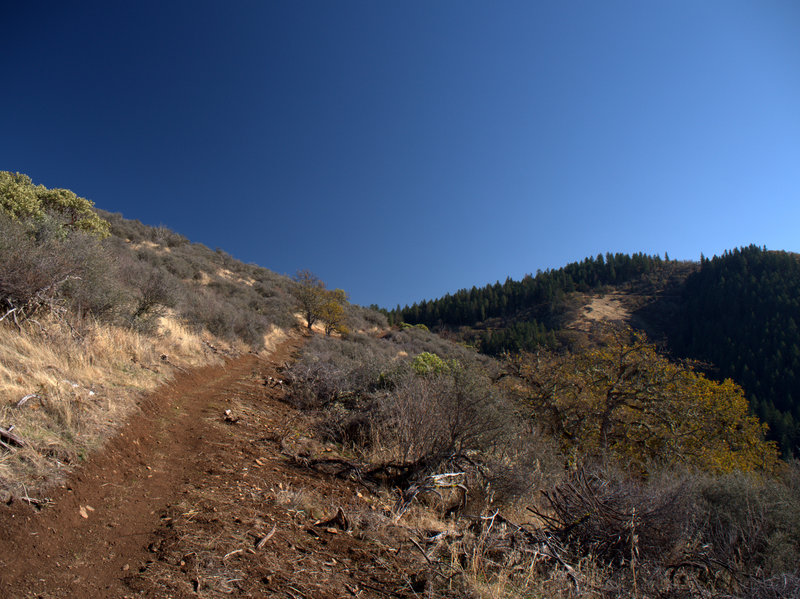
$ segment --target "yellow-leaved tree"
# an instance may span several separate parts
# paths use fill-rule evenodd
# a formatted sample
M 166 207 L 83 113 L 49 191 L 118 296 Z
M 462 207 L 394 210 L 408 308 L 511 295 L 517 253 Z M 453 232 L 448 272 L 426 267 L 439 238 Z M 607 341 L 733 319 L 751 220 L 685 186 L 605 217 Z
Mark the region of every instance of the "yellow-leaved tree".
M 319 318 L 324 327 L 326 335 L 330 335 L 333 331 L 341 334 L 345 334 L 349 331 L 346 325 L 346 313 L 345 308 L 348 300 L 346 292 L 341 289 L 336 289 L 331 291 L 326 291 L 324 301 L 320 309 Z
M 772 470 L 777 462 L 777 449 L 774 443 L 764 441 L 766 426 L 748 412 L 747 402 L 742 389 L 731 380 L 720 382 L 711 381 L 688 365 L 674 363 L 659 353 L 643 334 L 630 330 L 609 335 L 603 347 L 572 355 L 528 354 L 515 357 L 510 362 L 512 372 L 517 375 L 532 417 L 538 420 L 561 440 L 565 450 L 577 455 L 613 457 L 620 463 L 644 473 L 655 467 L 685 465 L 713 472 Z

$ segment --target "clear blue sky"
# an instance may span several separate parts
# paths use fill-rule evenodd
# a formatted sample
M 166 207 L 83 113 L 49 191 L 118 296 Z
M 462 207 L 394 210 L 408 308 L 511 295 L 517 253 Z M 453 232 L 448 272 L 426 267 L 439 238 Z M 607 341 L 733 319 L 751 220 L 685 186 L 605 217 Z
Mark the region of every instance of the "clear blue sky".
M 563 264 L 602 252 L 648 252 L 693 259 L 752 242 L 773 249 L 800 250 L 800 3 L 791 0 L 550 1 L 218 1 L 183 2 L 13 2 L 4 6 L 0 54 L 3 88 L 0 98 L 0 169 L 23 172 L 47 186 L 67 187 L 108 210 L 155 225 L 164 224 L 194 240 L 284 274 L 310 268 L 333 287 L 348 289 L 354 302 L 390 307 Z

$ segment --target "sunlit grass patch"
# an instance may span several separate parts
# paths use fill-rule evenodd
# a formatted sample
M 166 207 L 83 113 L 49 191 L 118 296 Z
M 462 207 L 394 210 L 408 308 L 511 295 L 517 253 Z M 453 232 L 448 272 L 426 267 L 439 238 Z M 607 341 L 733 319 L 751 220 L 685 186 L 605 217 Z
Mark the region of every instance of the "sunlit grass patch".
M 205 333 L 195 333 L 169 316 L 160 319 L 156 335 L 146 335 L 128 328 L 85 321 L 73 328 L 54 320 L 43 320 L 37 325 L 30 323 L 21 331 L 12 326 L 0 326 L 0 425 L 8 431 L 9 427 L 26 445 L 0 447 L 0 488 L 19 493 L 22 488 L 32 492 L 54 482 L 73 465 L 83 460 L 129 417 L 139 397 L 165 381 L 177 370 L 222 360 L 210 347 L 231 347 Z

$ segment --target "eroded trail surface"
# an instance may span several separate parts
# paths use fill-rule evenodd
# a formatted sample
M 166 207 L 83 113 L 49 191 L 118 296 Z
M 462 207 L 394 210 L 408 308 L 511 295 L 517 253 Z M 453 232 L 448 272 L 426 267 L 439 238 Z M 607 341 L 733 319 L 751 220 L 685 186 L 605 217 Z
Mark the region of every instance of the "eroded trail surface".
M 121 432 L 74 474 L 64 486 L 51 492 L 51 503 L 38 512 L 20 500 L 0 508 L 0 597 L 348 597 L 414 596 L 412 574 L 420 559 L 402 548 L 402 534 L 377 544 L 361 539 L 350 523 L 330 522 L 319 524 L 338 512 L 367 514 L 378 508 L 352 484 L 327 478 L 295 466 L 281 451 L 288 443 L 304 441 L 303 416 L 281 401 L 285 389 L 278 382 L 281 366 L 290 360 L 303 340 L 290 338 L 267 359 L 245 354 L 224 364 L 183 373 L 143 401 L 142 406 Z

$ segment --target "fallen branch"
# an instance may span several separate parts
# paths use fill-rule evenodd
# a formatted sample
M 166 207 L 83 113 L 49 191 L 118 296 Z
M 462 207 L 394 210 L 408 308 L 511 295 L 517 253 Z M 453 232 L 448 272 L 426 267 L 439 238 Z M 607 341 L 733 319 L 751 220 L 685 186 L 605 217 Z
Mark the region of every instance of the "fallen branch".
M 4 314 L 0 317 L 0 322 L 1 322 L 7 318 L 8 316 L 13 315 L 16 319 L 15 314 L 17 312 L 17 308 L 16 307 L 12 307 Z
M 16 435 L 11 432 L 12 426 L 9 430 L 0 427 L 0 439 L 19 447 L 24 447 L 26 444 L 26 442 Z
M 42 399 L 40 395 L 35 393 L 31 393 L 31 394 L 26 395 L 17 402 L 16 406 L 17 408 L 21 408 L 27 401 L 31 399 L 36 398 L 41 400 Z
M 558 553 L 551 542 L 549 535 L 543 535 L 543 539 L 552 556 L 560 563 L 572 580 L 575 586 L 576 592 L 580 591 L 579 579 L 575 573 L 574 568 L 564 561 Z
M 42 501 L 38 499 L 30 497 L 26 487 L 23 483 L 23 490 L 25 494 L 24 497 L 20 497 L 20 499 L 37 508 L 40 509 L 46 501 Z
M 244 551 L 244 550 L 240 548 L 227 553 L 222 559 L 223 563 L 229 557 L 236 554 L 240 553 Z
M 255 546 L 255 549 L 258 550 L 262 549 L 269 539 L 275 534 L 276 530 L 276 525 L 273 525 L 271 531 L 265 536 L 258 541 Z
M 434 565 L 434 563 L 427 554 L 425 550 L 421 547 L 417 541 L 412 538 L 409 538 L 410 542 L 419 550 L 429 565 Z

